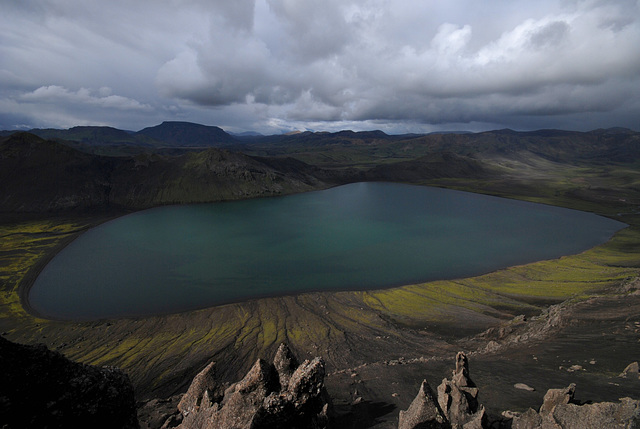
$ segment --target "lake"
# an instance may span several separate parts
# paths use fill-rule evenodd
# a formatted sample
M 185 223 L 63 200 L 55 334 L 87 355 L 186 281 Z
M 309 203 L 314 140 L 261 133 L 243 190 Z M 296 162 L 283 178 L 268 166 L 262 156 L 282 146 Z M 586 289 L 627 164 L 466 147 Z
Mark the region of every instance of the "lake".
M 118 218 L 87 231 L 56 255 L 38 276 L 29 293 L 29 304 L 40 314 L 54 318 L 82 320 L 149 315 L 185 311 L 266 296 L 277 296 L 304 292 L 375 289 L 435 280 L 474 276 L 510 266 L 578 253 L 606 241 L 625 224 L 585 212 L 452 190 L 390 183 L 356 183 L 326 190 L 288 196 L 219 203 L 159 207 Z

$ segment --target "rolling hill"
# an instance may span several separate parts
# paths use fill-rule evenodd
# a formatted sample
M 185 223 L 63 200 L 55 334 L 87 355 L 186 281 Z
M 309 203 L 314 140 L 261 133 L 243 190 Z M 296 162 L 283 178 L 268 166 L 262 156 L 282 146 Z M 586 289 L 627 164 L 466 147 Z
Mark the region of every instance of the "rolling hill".
M 51 140 L 45 140 L 30 133 L 17 133 L 0 140 L 0 212 L 50 212 L 70 210 L 85 210 L 98 211 L 116 209 L 138 209 L 165 204 L 204 202 L 284 194 L 328 187 L 335 183 L 330 175 L 301 162 L 284 159 L 263 160 L 242 154 L 213 148 L 174 156 L 169 156 L 147 153 L 129 157 L 111 157 L 88 154 Z
M 131 132 L 110 127 L 94 126 L 77 126 L 66 130 L 54 129 L 33 129 L 28 132 L 47 140 L 55 140 L 67 142 L 75 142 L 83 145 L 92 146 L 113 146 L 126 145 L 143 146 L 151 148 L 159 145 L 159 142 L 143 135 L 138 135 Z
M 0 211 L 40 212 L 78 209 L 103 210 L 116 208 L 135 209 L 167 204 L 213 201 L 292 193 L 362 180 L 398 181 L 456 187 L 459 179 L 482 181 L 485 192 L 508 194 L 514 189 L 524 195 L 536 195 L 543 181 L 547 188 L 566 181 L 569 173 L 574 177 L 570 192 L 584 193 L 581 187 L 588 186 L 590 198 L 608 202 L 605 190 L 611 180 L 635 181 L 633 171 L 640 161 L 640 133 L 625 129 L 595 130 L 587 133 L 556 130 L 525 132 L 502 130 L 471 134 L 438 134 L 391 136 L 379 131 L 363 132 L 313 133 L 309 132 L 278 136 L 256 137 L 239 142 L 219 128 L 181 122 L 166 122 L 136 133 L 105 127 L 75 127 L 68 130 L 38 130 L 40 134 L 50 136 L 47 140 L 28 133 L 14 133 L 0 139 Z M 590 168 L 589 177 L 580 177 L 580 168 Z M 120 145 L 116 155 L 108 149 L 101 149 Z M 610 173 L 612 165 L 619 165 L 613 178 Z M 563 195 L 558 194 L 558 203 L 562 204 Z M 61 137 L 75 139 L 71 143 Z M 88 145 L 96 150 L 87 151 Z

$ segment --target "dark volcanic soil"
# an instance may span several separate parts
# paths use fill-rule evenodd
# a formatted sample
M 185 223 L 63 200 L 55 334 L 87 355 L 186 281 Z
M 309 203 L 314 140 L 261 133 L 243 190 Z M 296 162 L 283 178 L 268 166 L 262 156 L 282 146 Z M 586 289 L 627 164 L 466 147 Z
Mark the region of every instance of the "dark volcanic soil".
M 490 416 L 497 417 L 503 410 L 524 411 L 530 407 L 536 409 L 542 404 L 543 396 L 549 388 L 560 388 L 576 382 L 576 399 L 585 402 L 615 401 L 624 396 L 638 398 L 640 390 L 640 380 L 618 376 L 626 366 L 640 357 L 640 292 L 631 295 L 595 298 L 576 304 L 563 304 L 553 316 L 546 315 L 523 322 L 517 322 L 514 331 L 500 339 L 496 329 L 476 337 L 453 342 L 470 355 L 470 376 L 480 389 L 479 401 L 485 405 Z M 456 347 L 448 343 L 442 350 L 434 350 L 433 356 L 377 362 L 327 375 L 326 383 L 338 413 L 340 426 L 358 428 L 396 428 L 399 410 L 407 409 L 425 378 L 434 389 L 444 377 L 450 377 L 455 355 L 450 352 L 444 357 L 442 352 Z M 517 382 L 533 387 L 535 391 L 520 390 L 514 387 Z M 492 337 L 496 343 L 486 346 Z
M 599 289 L 604 295 L 580 302 L 554 305 L 539 316 L 540 309 L 553 302 L 515 301 L 507 296 L 480 289 L 467 281 L 451 282 L 450 286 L 469 299 L 450 304 L 447 290 L 425 297 L 438 283 L 423 288 L 416 286 L 376 292 L 313 293 L 296 296 L 268 298 L 186 313 L 139 319 L 127 319 L 81 323 L 41 320 L 27 315 L 0 319 L 0 332 L 10 340 L 23 343 L 43 343 L 72 359 L 96 365 L 113 365 L 124 368 L 134 383 L 138 400 L 167 397 L 184 392 L 195 375 L 211 360 L 218 362 L 222 381 L 237 381 L 257 358 L 271 359 L 281 341 L 289 343 L 300 360 L 321 355 L 327 362 L 326 386 L 335 406 L 338 427 L 397 427 L 398 412 L 409 406 L 424 378 L 434 387 L 445 377 L 450 377 L 456 351 L 465 351 L 470 358 L 471 376 L 480 389 L 480 400 L 494 417 L 506 409 L 519 410 L 538 408 L 547 389 L 577 384 L 576 398 L 585 401 L 614 401 L 623 396 L 638 397 L 640 381 L 617 377 L 627 365 L 640 358 L 640 280 L 627 279 Z M 487 278 L 527 274 L 528 267 L 505 270 Z M 532 392 L 515 389 L 515 383 L 524 383 L 536 389 Z M 412 312 L 414 300 L 420 300 L 417 313 Z M 637 275 L 637 268 L 628 268 L 628 276 Z M 514 308 L 528 316 L 519 318 Z M 496 302 L 493 307 L 478 302 Z M 437 305 L 423 308 L 434 300 Z

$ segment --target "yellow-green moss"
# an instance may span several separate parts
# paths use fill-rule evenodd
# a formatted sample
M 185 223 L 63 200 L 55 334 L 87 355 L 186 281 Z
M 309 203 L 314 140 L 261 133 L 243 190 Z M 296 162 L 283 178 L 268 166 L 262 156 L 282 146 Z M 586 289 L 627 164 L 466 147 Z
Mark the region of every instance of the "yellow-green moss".
M 539 299 L 559 301 L 571 298 L 580 299 L 602 291 L 609 286 L 620 284 L 624 279 L 639 275 L 640 255 L 640 233 L 630 229 L 619 232 L 610 242 L 581 254 L 504 269 L 489 274 L 471 278 L 448 281 L 439 281 L 384 290 L 362 293 L 362 301 L 372 309 L 393 318 L 420 320 L 436 320 L 442 313 L 444 309 L 453 306 L 465 308 L 480 313 L 493 308 L 510 309 L 514 311 L 531 308 L 531 303 Z
M 19 286 L 27 274 L 38 262 L 44 258 L 63 240 L 83 227 L 85 225 L 72 222 L 50 221 L 29 221 L 0 225 L 0 319 L 32 319 L 25 311 L 20 303 L 19 292 Z M 39 319 L 39 324 L 47 321 Z
M 581 299 L 604 290 L 640 273 L 640 217 L 631 213 L 635 206 L 627 203 L 628 213 L 620 218 L 633 225 L 617 233 L 609 242 L 578 255 L 509 268 L 473 278 L 432 282 L 378 291 L 306 294 L 295 297 L 275 298 L 232 305 L 181 315 L 174 315 L 134 321 L 116 321 L 110 329 L 119 329 L 110 335 L 103 334 L 105 323 L 85 324 L 52 322 L 32 317 L 21 307 L 18 288 L 34 267 L 45 260 L 64 241 L 91 222 L 61 220 L 29 221 L 0 225 L 0 327 L 9 332 L 18 331 L 25 342 L 55 341 L 61 351 L 74 360 L 99 365 L 116 365 L 126 370 L 137 384 L 144 381 L 155 386 L 175 373 L 174 362 L 199 362 L 223 349 L 247 359 L 263 356 L 280 341 L 286 341 L 299 350 L 307 350 L 342 342 L 350 335 L 366 329 L 383 332 L 395 322 L 414 324 L 443 320 L 458 308 L 504 318 L 516 313 L 539 311 L 543 304 L 572 298 Z M 467 181 L 452 179 L 438 179 L 432 183 L 469 190 L 515 196 L 533 201 L 560 204 L 617 216 L 618 204 L 607 205 L 607 201 L 581 201 L 566 195 L 586 187 L 640 183 L 640 174 L 630 170 L 597 172 L 592 169 L 573 168 L 562 170 L 546 164 L 545 169 L 553 170 L 549 180 L 532 177 L 536 172 L 530 168 L 531 179 L 515 188 L 507 181 Z M 70 338 L 72 343 L 62 346 Z

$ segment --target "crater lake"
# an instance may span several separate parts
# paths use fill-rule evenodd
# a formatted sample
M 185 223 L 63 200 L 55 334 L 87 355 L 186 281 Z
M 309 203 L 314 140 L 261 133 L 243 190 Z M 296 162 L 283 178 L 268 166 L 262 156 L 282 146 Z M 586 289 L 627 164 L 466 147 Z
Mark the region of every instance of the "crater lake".
M 356 183 L 320 191 L 286 196 L 218 203 L 158 207 L 118 218 L 88 230 L 62 250 L 43 269 L 29 291 L 29 303 L 36 312 L 46 317 L 77 320 L 144 316 L 185 311 L 261 297 L 324 291 L 376 289 L 436 280 L 474 276 L 506 267 L 578 253 L 606 241 L 626 224 L 589 213 L 539 204 L 438 188 L 389 183 Z

